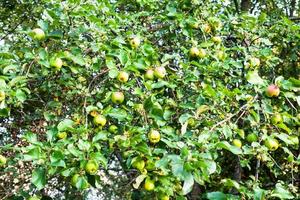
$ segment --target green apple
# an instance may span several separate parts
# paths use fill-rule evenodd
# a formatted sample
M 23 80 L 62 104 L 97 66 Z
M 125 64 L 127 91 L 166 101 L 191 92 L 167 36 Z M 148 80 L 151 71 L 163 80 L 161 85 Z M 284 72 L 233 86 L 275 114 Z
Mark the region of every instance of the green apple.
M 267 139 L 264 143 L 264 144 L 269 150 L 274 151 L 278 149 L 279 145 L 279 144 L 277 140 L 273 138 L 271 138 Z
M 63 64 L 63 62 L 61 58 L 53 58 L 50 62 L 50 64 L 51 66 L 57 68 L 55 69 L 60 70 Z
M 97 171 L 99 167 L 96 161 L 94 160 L 89 160 L 85 166 L 85 170 L 88 174 L 92 175 L 96 174 Z
M 5 100 L 6 95 L 4 91 L 0 91 L 0 102 Z
M 254 133 L 251 133 L 247 135 L 246 139 L 249 143 L 256 142 L 258 140 L 258 136 Z
M 226 53 L 225 52 L 220 50 L 221 51 L 217 51 L 216 54 L 217 58 L 220 60 L 224 60 L 226 57 Z
M 139 37 L 135 37 L 130 40 L 130 44 L 132 48 L 138 48 L 141 42 L 140 38 Z
M 129 74 L 127 72 L 123 71 L 121 71 L 121 73 L 120 71 L 117 77 L 117 78 L 120 82 L 125 83 L 127 82 L 129 78 Z
M 205 50 L 201 48 L 200 50 L 199 48 L 199 55 L 197 55 L 201 58 L 207 57 L 206 56 L 206 51 Z
M 273 125 L 279 124 L 283 122 L 283 119 L 280 113 L 276 113 L 272 116 L 271 120 L 272 124 L 275 124 Z
M 196 47 L 192 47 L 189 52 L 190 56 L 193 57 L 198 57 L 200 53 L 199 49 Z
M 154 71 L 152 69 L 148 69 L 145 74 L 145 78 L 149 80 L 153 80 L 154 78 Z
M 29 198 L 27 199 L 29 200 L 40 200 L 41 198 L 37 196 L 33 196 Z
M 250 63 L 250 67 L 258 67 L 260 64 L 260 60 L 259 59 L 255 57 L 251 57 L 249 63 L 250 61 L 249 65 Z
M 33 38 L 37 40 L 41 40 L 45 39 L 45 34 L 43 30 L 39 28 L 36 28 L 32 30 L 33 36 Z
M 275 97 L 279 96 L 280 92 L 280 90 L 278 86 L 273 84 L 272 84 L 268 86 L 266 90 L 266 95 L 269 97 Z
M 222 38 L 218 36 L 214 36 L 213 38 L 212 36 L 212 41 L 218 44 L 220 44 L 222 42 Z
M 155 184 L 154 180 L 149 179 L 151 178 L 146 178 L 144 185 L 144 189 L 148 191 L 150 191 L 154 190 L 155 186 Z
M 145 161 L 141 159 L 136 160 L 133 164 L 133 167 L 139 170 L 139 171 L 143 171 L 145 166 Z
M 96 125 L 105 126 L 106 122 L 107 122 L 106 118 L 102 115 L 96 115 L 93 120 L 94 124 Z
M 166 75 L 167 72 L 166 71 L 165 67 L 159 66 L 161 67 L 156 67 L 154 70 L 154 75 L 156 78 L 163 79 Z
M 78 174 L 76 174 L 72 176 L 71 181 L 71 185 L 75 187 L 76 187 L 76 185 L 78 181 L 78 178 L 81 176 Z
M 169 200 L 171 198 L 167 195 L 161 195 L 159 199 L 162 200 Z
M 2 155 L 0 155 L 0 167 L 1 167 L 5 165 L 6 165 L 7 161 L 6 157 Z
M 233 145 L 239 148 L 243 147 L 242 146 L 242 142 L 238 139 L 234 139 L 233 141 Z
M 208 34 L 211 32 L 211 26 L 207 23 L 203 25 L 202 28 L 203 31 Z
M 65 132 L 58 132 L 57 135 L 58 138 L 61 139 L 65 139 L 67 137 L 67 133 Z
M 148 134 L 148 138 L 150 142 L 154 144 L 159 142 L 161 137 L 159 132 L 156 130 L 151 130 Z
M 124 94 L 121 92 L 113 92 L 111 98 L 112 102 L 116 104 L 120 104 L 123 103 L 124 99 Z
M 115 125 L 110 125 L 108 131 L 111 133 L 117 133 L 118 131 L 118 127 Z

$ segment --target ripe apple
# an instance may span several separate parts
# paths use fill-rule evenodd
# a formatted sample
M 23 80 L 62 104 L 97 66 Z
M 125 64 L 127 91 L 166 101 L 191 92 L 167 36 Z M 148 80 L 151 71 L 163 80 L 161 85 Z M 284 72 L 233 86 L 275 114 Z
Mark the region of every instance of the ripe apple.
M 119 128 L 115 125 L 110 125 L 108 131 L 111 133 L 117 133 L 118 129 Z
M 7 161 L 6 157 L 5 157 L 2 155 L 0 155 L 0 167 L 4 166 L 5 165 Z
M 33 36 L 33 38 L 37 40 L 41 40 L 45 39 L 45 34 L 43 30 L 39 28 L 36 28 L 32 30 Z
M 145 161 L 141 159 L 136 160 L 133 164 L 133 168 L 134 167 L 140 171 L 143 171 L 145 166 Z
M 92 175 L 96 174 L 97 171 L 99 167 L 96 161 L 94 160 L 89 160 L 85 166 L 85 170 L 88 174 Z
M 148 138 L 150 142 L 154 144 L 159 142 L 161 137 L 159 132 L 155 130 L 151 130 L 148 134 Z
M 162 79 L 166 76 L 166 72 L 167 73 L 165 68 L 161 66 L 162 67 L 156 67 L 154 70 L 154 76 L 157 78 Z
M 272 84 L 268 86 L 266 90 L 266 95 L 269 97 L 275 97 L 279 96 L 280 90 L 278 86 L 273 84 Z
M 251 57 L 249 63 L 250 61 L 250 67 L 258 67 L 260 64 L 260 59 L 255 57 Z
M 105 117 L 102 115 L 96 115 L 93 120 L 94 124 L 97 125 L 104 126 L 105 125 L 107 121 Z
M 53 68 L 54 67 L 58 70 L 60 70 L 63 64 L 63 62 L 61 58 L 54 58 L 56 59 L 52 59 L 50 62 L 50 64 Z
M 222 38 L 218 36 L 214 36 L 213 38 L 212 36 L 212 41 L 218 44 L 220 44 L 222 42 Z
M 149 178 L 146 178 L 145 182 L 144 187 L 145 190 L 150 191 L 154 190 L 155 186 L 155 182 Z
M 202 28 L 205 33 L 209 34 L 211 31 L 211 26 L 210 25 L 206 23 L 206 24 L 203 25 Z
M 200 53 L 199 49 L 196 47 L 192 47 L 189 52 L 190 56 L 193 57 L 198 57 Z
M 255 133 L 251 133 L 247 135 L 246 139 L 249 143 L 256 142 L 258 139 L 257 135 Z
M 151 80 L 155 79 L 154 78 L 154 71 L 152 69 L 148 69 L 145 74 L 145 78 Z
M 243 147 L 242 146 L 242 142 L 238 139 L 234 139 L 233 141 L 233 145 L 239 148 Z
M 139 37 L 135 37 L 130 40 L 130 44 L 132 48 L 138 48 L 141 42 Z
M 121 104 L 124 100 L 124 94 L 121 92 L 113 92 L 111 98 L 112 102 L 116 104 Z
M 277 150 L 277 149 L 279 146 L 279 144 L 277 140 L 273 138 L 271 138 L 267 139 L 264 143 L 264 144 L 269 150 L 273 151 Z
M 65 132 L 58 132 L 57 135 L 58 138 L 61 139 L 65 139 L 67 137 L 67 133 Z
M 0 102 L 4 100 L 5 100 L 6 95 L 4 91 L 0 91 Z
M 276 113 L 272 116 L 271 120 L 272 124 L 275 124 L 273 125 L 279 124 L 283 122 L 283 119 L 280 113 Z
M 125 83 L 127 82 L 129 78 L 129 74 L 127 72 L 123 71 L 121 71 L 121 73 L 120 71 L 117 77 L 117 78 L 120 82 Z

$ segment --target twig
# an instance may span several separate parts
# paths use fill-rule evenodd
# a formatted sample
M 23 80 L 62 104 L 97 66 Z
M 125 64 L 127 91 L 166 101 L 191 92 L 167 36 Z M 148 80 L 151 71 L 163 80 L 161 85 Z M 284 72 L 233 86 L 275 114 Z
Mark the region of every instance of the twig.
M 249 105 L 251 103 L 255 100 L 257 99 L 258 95 L 256 95 L 253 99 L 253 100 L 242 106 L 238 111 L 233 114 L 230 115 L 230 116 L 214 125 L 209 131 L 210 132 L 212 132 L 214 129 L 230 120 L 231 119 L 235 116 L 239 114 L 242 110 L 246 109 Z
M 259 172 L 260 164 L 260 159 L 257 159 L 256 166 L 255 179 L 256 182 L 258 179 Z

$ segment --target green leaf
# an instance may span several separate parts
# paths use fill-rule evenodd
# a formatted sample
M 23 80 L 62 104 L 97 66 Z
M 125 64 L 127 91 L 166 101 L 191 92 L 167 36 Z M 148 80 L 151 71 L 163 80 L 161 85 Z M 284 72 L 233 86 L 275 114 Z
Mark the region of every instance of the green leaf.
M 253 71 L 249 71 L 246 76 L 247 81 L 252 84 L 257 85 L 261 85 L 263 84 L 263 80 L 259 75 L 257 70 Z
M 185 195 L 189 193 L 192 189 L 194 184 L 194 179 L 192 173 L 187 173 L 184 178 L 184 182 L 182 190 L 183 195 Z
M 210 200 L 227 200 L 226 194 L 225 194 L 221 192 L 209 192 L 211 193 L 207 193 L 207 198 Z
M 99 132 L 94 136 L 92 141 L 95 142 L 99 141 L 100 140 L 106 140 L 109 138 L 107 137 L 109 133 L 106 131 L 101 131 Z
M 241 154 L 242 154 L 242 150 L 239 148 L 235 146 L 231 145 L 226 141 L 224 141 L 217 143 L 216 146 L 217 147 L 225 149 L 232 152 L 234 154 L 238 154 L 236 155 Z
M 114 108 L 108 111 L 110 112 L 107 112 L 107 115 L 120 121 L 122 121 L 126 119 L 127 117 L 127 113 L 124 109 L 118 108 Z
M 282 185 L 283 184 L 277 183 L 275 187 L 275 190 L 273 190 L 272 194 L 269 196 L 274 197 L 278 197 L 280 199 L 292 199 L 296 198 Z
M 40 167 L 38 168 L 37 168 L 33 171 L 32 176 L 32 182 L 37 188 L 39 190 L 43 189 L 46 184 L 46 172 L 44 168 Z
M 16 96 L 19 101 L 24 102 L 26 99 L 27 98 L 26 93 L 19 89 L 16 91 Z
M 65 169 L 66 165 L 64 161 L 64 154 L 60 151 L 55 151 L 51 154 L 50 158 L 51 166 L 60 167 L 64 167 Z
M 73 124 L 74 126 L 74 121 L 73 121 L 69 119 L 65 119 L 59 123 L 57 127 L 59 131 L 65 131 L 67 130 L 72 129 Z

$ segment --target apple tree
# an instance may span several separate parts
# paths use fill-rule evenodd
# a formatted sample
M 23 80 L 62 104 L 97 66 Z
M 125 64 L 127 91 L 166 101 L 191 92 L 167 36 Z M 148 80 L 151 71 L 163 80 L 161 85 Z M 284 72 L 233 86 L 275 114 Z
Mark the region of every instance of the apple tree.
M 288 13 L 284 13 L 281 1 L 269 5 L 269 1 L 221 1 L 177 0 L 171 1 L 149 0 L 91 0 L 87 1 L 73 0 L 61 1 L 53 0 L 5 2 L 0 9 L 3 31 L 0 35 L 0 129 L 1 134 L 0 165 L 0 196 L 6 199 L 80 199 L 87 198 L 92 190 L 101 193 L 103 199 L 254 199 L 295 199 L 300 197 L 299 189 L 300 73 L 300 29 L 296 13 L 300 11 L 292 3 Z

